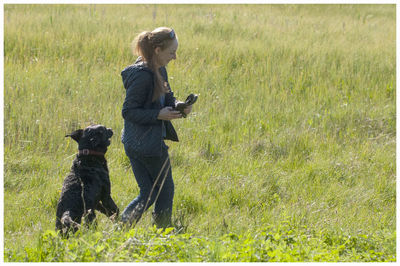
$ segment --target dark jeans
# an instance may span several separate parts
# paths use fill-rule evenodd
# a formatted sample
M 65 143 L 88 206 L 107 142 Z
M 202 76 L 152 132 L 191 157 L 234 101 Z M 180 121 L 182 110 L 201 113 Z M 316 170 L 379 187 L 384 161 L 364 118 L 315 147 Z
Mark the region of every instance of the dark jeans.
M 135 199 L 130 202 L 123 212 L 121 216 L 122 221 L 134 224 L 139 220 L 145 210 L 146 211 L 154 202 L 155 204 L 153 214 L 153 218 L 156 225 L 163 228 L 171 226 L 171 219 L 174 191 L 174 185 L 172 177 L 171 167 L 168 152 L 168 148 L 163 142 L 162 157 L 138 157 L 131 151 L 127 145 L 125 147 L 126 154 L 130 160 L 134 175 L 140 190 L 139 194 Z

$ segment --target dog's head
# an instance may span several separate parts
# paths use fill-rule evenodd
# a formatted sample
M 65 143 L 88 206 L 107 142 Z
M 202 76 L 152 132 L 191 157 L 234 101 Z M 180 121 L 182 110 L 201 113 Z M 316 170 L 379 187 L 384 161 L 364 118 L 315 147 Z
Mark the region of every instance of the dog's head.
M 107 147 L 111 144 L 110 139 L 113 135 L 112 129 L 107 128 L 101 125 L 91 125 L 84 129 L 79 129 L 75 131 L 70 134 L 66 135 L 66 137 L 70 137 L 75 140 L 78 144 L 78 149 L 81 150 L 87 149 L 105 153 L 107 151 Z

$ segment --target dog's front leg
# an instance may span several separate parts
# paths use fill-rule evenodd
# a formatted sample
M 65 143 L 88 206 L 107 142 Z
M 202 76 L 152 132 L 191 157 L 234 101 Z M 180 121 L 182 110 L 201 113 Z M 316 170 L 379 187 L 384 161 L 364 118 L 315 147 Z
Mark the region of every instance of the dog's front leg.
M 95 219 L 96 217 L 95 210 L 94 208 L 90 208 L 90 210 L 89 208 L 85 214 L 84 213 L 84 218 L 86 225 L 91 225 Z
M 90 225 L 96 217 L 95 210 L 97 209 L 99 201 L 99 196 L 101 191 L 101 187 L 97 185 L 98 184 L 94 182 L 90 183 L 89 182 L 84 185 L 84 193 L 82 193 L 82 197 L 84 202 L 84 218 L 87 225 Z
M 107 195 L 106 197 L 102 199 L 102 203 L 106 211 L 105 214 L 109 217 L 114 216 L 114 220 L 119 214 L 119 209 L 113 200 L 110 195 Z
M 101 202 L 98 202 L 96 206 L 96 210 L 97 210 L 104 214 L 108 216 L 107 210 L 106 209 Z

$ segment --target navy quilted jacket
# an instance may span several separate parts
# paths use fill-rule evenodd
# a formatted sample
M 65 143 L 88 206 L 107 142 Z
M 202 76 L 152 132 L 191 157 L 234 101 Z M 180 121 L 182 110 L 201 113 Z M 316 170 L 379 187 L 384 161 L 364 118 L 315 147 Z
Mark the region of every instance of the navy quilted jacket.
M 139 57 L 135 64 L 126 67 L 121 73 L 124 86 L 126 90 L 126 97 L 122 109 L 122 115 L 124 119 L 124 127 L 121 139 L 125 146 L 128 146 L 133 152 L 139 156 L 161 156 L 161 149 L 163 140 L 162 133 L 162 123 L 164 123 L 166 130 L 166 139 L 174 141 L 178 141 L 178 136 L 171 122 L 159 120 L 157 118 L 160 111 L 163 108 L 158 100 L 152 103 L 154 80 L 153 71 L 145 66 Z M 172 92 L 165 94 L 165 106 L 169 106 L 174 107 L 177 102 Z M 160 72 L 166 81 L 168 82 L 167 70 L 163 67 Z

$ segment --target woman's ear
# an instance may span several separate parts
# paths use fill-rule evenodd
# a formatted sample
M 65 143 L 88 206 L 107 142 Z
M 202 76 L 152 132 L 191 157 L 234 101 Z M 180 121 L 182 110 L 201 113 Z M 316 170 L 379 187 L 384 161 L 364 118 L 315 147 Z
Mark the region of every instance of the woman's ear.
M 155 50 L 154 50 L 156 55 L 158 55 L 160 53 L 161 49 L 160 47 L 156 47 Z

